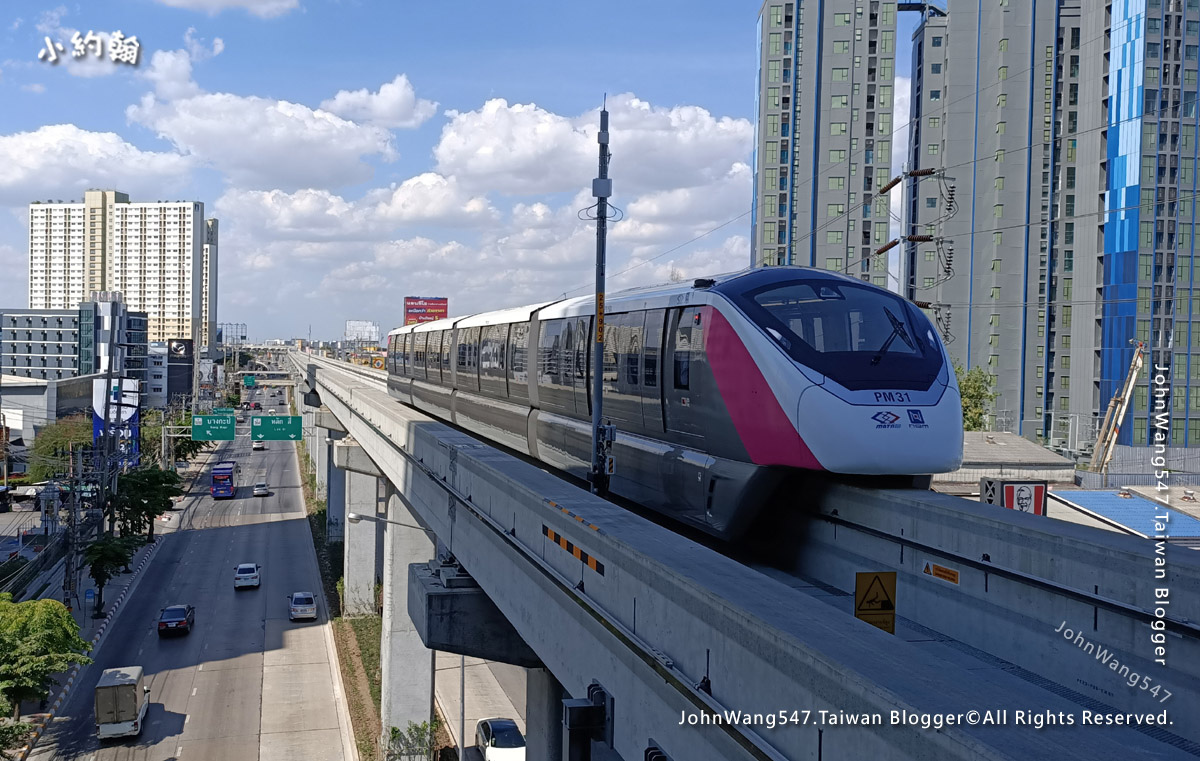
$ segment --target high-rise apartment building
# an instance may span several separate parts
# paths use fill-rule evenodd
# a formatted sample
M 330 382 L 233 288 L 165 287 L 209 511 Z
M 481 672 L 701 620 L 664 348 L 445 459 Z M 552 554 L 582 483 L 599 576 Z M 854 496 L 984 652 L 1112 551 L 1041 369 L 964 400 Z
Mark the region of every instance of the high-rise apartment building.
M 908 235 L 931 235 L 935 242 L 906 245 L 903 272 L 907 296 L 929 302 L 953 357 L 992 376 L 997 392 L 995 426 L 1085 451 L 1110 401 L 1124 381 L 1137 340 L 1151 351 L 1119 438 L 1122 444 L 1144 445 L 1153 441 L 1155 403 L 1150 366 L 1165 367 L 1169 382 L 1169 444 L 1200 446 L 1200 355 L 1190 349 L 1200 334 L 1200 296 L 1194 271 L 1200 0 L 1115 0 L 1101 13 L 1081 0 L 1037 4 L 956 0 L 946 18 L 928 17 L 914 36 L 911 165 L 943 170 L 942 176 L 907 183 Z
M 907 237 L 933 237 L 932 241 L 906 242 L 902 250 L 904 296 L 932 304 L 930 311 L 954 362 L 984 369 L 999 395 L 994 402 L 995 429 L 1026 433 L 1039 427 L 1044 405 L 1044 382 L 1054 376 L 1053 352 L 1047 357 L 1047 301 L 1050 294 L 1048 224 L 1054 158 L 1052 154 L 1055 54 L 1055 9 L 1052 3 L 999 3 L 992 0 L 956 0 L 948 16 L 931 8 L 913 36 L 908 157 L 910 169 L 939 169 L 937 175 L 908 178 L 906 187 Z
M 891 176 L 897 3 L 877 0 L 840 4 L 765 0 L 758 15 L 758 67 L 752 225 L 752 265 L 801 264 L 846 272 L 881 285 L 888 285 L 887 258 L 872 256 L 874 250 L 889 240 L 890 216 L 887 197 L 870 198 Z
M 131 203 L 126 194 L 115 191 L 89 190 L 83 203 L 31 203 L 30 208 L 30 307 L 71 309 L 94 291 L 120 291 L 129 309 L 147 312 L 150 340 L 183 338 L 199 340 L 215 332 L 217 220 L 204 220 L 202 202 Z M 210 315 L 203 312 L 208 301 Z M 213 275 L 205 280 L 206 271 Z

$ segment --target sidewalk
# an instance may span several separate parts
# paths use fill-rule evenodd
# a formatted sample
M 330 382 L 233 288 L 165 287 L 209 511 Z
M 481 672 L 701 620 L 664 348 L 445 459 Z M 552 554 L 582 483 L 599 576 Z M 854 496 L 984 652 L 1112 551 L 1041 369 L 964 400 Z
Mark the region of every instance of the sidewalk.
M 485 661 L 479 658 L 467 657 L 465 661 L 465 761 L 471 761 L 482 758 L 474 748 L 476 723 L 483 718 L 509 718 L 514 719 L 523 735 L 526 729 L 523 713 L 514 706 Z M 460 656 L 438 651 L 436 657 L 435 691 L 437 703 L 447 723 L 447 727 L 452 739 L 457 742 L 460 731 Z

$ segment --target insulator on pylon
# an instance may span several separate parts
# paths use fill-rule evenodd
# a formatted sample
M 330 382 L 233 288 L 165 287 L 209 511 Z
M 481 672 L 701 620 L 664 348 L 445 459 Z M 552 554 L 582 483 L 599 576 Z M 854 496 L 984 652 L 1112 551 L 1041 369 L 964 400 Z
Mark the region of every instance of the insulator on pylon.
M 920 243 L 931 242 L 934 240 L 933 236 L 925 235 L 913 235 L 911 236 L 907 236 L 907 241 L 916 243 Z

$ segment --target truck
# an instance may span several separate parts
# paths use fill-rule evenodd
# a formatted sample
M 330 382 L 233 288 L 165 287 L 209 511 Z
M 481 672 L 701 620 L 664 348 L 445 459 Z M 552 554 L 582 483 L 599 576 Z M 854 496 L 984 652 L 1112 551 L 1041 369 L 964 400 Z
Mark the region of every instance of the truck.
M 100 740 L 140 734 L 148 708 L 150 687 L 146 685 L 142 666 L 127 666 L 104 670 L 96 686 L 94 698 L 97 732 Z
M 213 498 L 235 498 L 240 474 L 240 466 L 235 461 L 222 461 L 214 465 L 211 470 L 211 482 L 210 493 Z

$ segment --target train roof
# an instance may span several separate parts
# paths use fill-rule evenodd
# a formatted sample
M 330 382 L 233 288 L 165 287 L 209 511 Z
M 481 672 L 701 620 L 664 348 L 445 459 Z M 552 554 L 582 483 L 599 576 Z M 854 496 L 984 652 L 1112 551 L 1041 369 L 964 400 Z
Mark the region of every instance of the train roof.
M 700 278 L 690 278 L 683 281 L 640 286 L 606 294 L 606 311 L 668 307 L 671 297 L 696 290 L 698 281 L 706 280 L 717 286 L 748 275 L 762 276 L 767 272 L 779 276 L 801 272 L 810 277 L 817 276 L 862 282 L 848 274 L 803 266 L 779 266 L 767 268 L 752 268 Z M 595 314 L 595 295 L 589 295 L 443 319 L 432 322 L 404 326 L 391 331 L 388 335 L 448 329 L 454 327 L 462 328 L 528 321 L 536 311 L 541 320 Z

